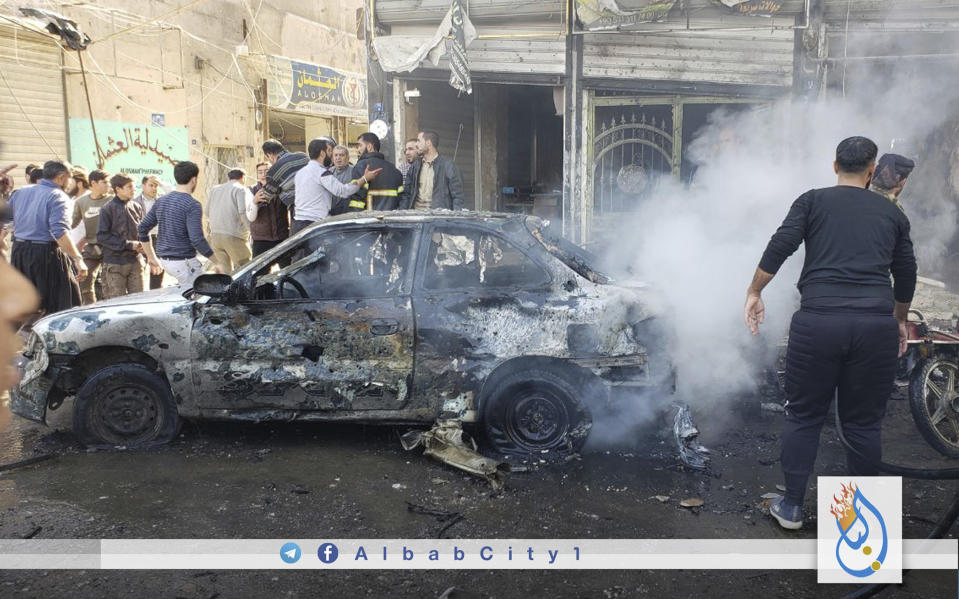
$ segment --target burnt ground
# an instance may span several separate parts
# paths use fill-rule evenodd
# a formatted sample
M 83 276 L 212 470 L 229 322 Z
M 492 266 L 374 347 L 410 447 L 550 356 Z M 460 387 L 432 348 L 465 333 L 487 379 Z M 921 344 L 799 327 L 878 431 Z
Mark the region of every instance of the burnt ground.
M 693 408 L 703 443 L 714 451 L 711 473 L 689 471 L 679 466 L 669 438 L 648 434 L 630 450 L 584 452 L 582 459 L 511 474 L 504 492 L 492 492 L 487 483 L 400 447 L 397 435 L 407 429 L 350 425 L 284 425 L 186 424 L 180 437 L 170 446 L 142 451 L 85 451 L 69 431 L 69 402 L 55 414 L 50 428 L 22 421 L 0 404 L 0 464 L 53 452 L 56 458 L 0 474 L 0 538 L 350 538 L 637 538 L 778 538 L 815 536 L 815 491 L 810 491 L 803 532 L 784 532 L 763 512 L 761 494 L 775 491 L 782 478 L 778 466 L 780 414 L 758 410 L 752 398 L 719 429 Z M 816 571 L 677 571 L 214 571 L 0 571 L 0 597 L 182 597 L 186 598 L 355 596 L 435 598 L 452 586 L 462 591 L 453 597 L 639 597 L 841 597 L 856 587 L 815 584 Z M 957 482 L 904 481 L 904 538 L 924 537 L 959 489 Z M 949 464 L 921 441 L 904 401 L 892 401 L 886 422 L 884 444 L 888 460 L 929 466 Z M 906 572 L 904 585 L 885 591 L 880 597 L 957 597 L 956 571 Z M 826 425 L 817 468 L 820 474 L 844 474 L 844 457 L 831 426 Z M 461 515 L 445 520 L 409 511 L 408 503 Z M 705 506 L 691 510 L 678 506 L 680 499 L 703 498 Z M 661 504 L 654 495 L 671 497 Z

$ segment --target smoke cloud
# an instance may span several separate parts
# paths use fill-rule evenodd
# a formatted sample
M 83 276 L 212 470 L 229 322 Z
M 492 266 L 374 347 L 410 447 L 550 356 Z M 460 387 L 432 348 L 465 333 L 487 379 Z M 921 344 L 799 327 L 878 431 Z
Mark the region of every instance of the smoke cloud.
M 945 69 L 941 64 L 878 69 L 858 64 L 856 83 L 846 82 L 846 96 L 807 103 L 787 99 L 771 105 L 716 110 L 687 146 L 687 157 L 698 166 L 689 185 L 666 175 L 655 181 L 621 229 L 610 234 L 615 243 L 606 261 L 628 267 L 634 277 L 655 287 L 664 299 L 663 319 L 670 330 L 670 353 L 678 369 L 677 400 L 688 402 L 699 419 L 708 414 L 711 428 L 722 425 L 721 417 L 733 409 L 735 399 L 756 392 L 763 368 L 775 361 L 800 297 L 795 286 L 803 260 L 803 248 L 790 258 L 765 291 L 766 321 L 758 338 L 751 337 L 742 321 L 745 292 L 766 244 L 796 198 L 809 189 L 835 185 L 833 163 L 836 145 L 847 136 L 862 135 L 875 140 L 881 153 L 893 151 L 915 158 L 918 163 L 901 198 L 909 217 L 921 275 L 947 277 L 951 247 L 956 231 L 956 193 L 959 188 L 959 122 L 955 68 Z M 628 426 L 608 428 L 596 435 L 612 443 Z M 649 419 L 646 408 L 632 420 Z M 858 46 L 859 55 L 868 57 L 870 49 Z

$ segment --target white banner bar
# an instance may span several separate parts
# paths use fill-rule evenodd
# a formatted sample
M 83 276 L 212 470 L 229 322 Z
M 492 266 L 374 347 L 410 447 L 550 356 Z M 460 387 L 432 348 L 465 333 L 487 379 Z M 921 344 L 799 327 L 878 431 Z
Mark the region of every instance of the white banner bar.
M 0 569 L 433 569 L 510 569 L 695 570 L 712 569 L 735 570 L 807 570 L 816 568 L 816 539 L 604 539 L 463 539 L 459 540 L 397 539 L 276 539 L 224 540 L 217 539 L 43 540 L 0 540 Z M 959 542 L 954 539 L 938 540 L 904 540 L 904 570 L 959 569 Z

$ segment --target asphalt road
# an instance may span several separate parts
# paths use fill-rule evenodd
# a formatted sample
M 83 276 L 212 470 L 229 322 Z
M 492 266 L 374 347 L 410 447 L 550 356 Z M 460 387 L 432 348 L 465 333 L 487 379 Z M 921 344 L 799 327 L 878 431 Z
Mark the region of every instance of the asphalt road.
M 683 469 L 660 421 L 639 432 L 627 447 L 586 451 L 580 459 L 510 474 L 505 491 L 493 492 L 488 484 L 400 446 L 397 436 L 406 429 L 350 425 L 277 425 L 187 424 L 173 445 L 145 451 L 85 451 L 69 432 L 69 402 L 53 416 L 50 428 L 22 421 L 0 404 L 0 464 L 51 453 L 54 459 L 0 473 L 0 538 L 438 538 L 811 538 L 815 536 L 815 490 L 807 501 L 805 530 L 784 532 L 764 513 L 761 496 L 782 483 L 778 465 L 780 414 L 729 405 L 692 407 L 703 441 L 714 453 L 709 473 Z M 177 597 L 205 599 L 235 597 L 436 597 L 455 586 L 449 597 L 789 597 L 841 597 L 855 587 L 816 585 L 816 571 L 701 571 L 691 562 L 688 570 L 674 571 L 252 571 L 0 571 L 0 597 Z M 959 489 L 957 482 L 905 481 L 904 486 L 904 538 L 924 537 Z M 884 433 L 887 459 L 921 465 L 947 465 L 919 437 L 904 401 L 891 402 Z M 880 597 L 957 597 L 956 571 L 906 572 L 904 585 L 885 591 Z M 820 474 L 843 475 L 844 457 L 833 430 L 827 425 L 817 468 Z M 440 517 L 412 512 L 410 504 L 448 513 Z M 702 508 L 689 509 L 678 506 L 686 497 L 703 499 Z M 653 496 L 669 496 L 663 504 Z

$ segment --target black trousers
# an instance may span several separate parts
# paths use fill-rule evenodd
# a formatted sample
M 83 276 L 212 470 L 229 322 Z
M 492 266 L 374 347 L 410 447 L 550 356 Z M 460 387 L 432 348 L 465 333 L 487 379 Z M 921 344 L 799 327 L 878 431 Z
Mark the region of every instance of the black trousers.
M 161 288 L 164 276 L 164 272 L 161 271 L 159 275 L 154 275 L 150 269 L 148 265 L 146 270 L 150 271 L 149 282 L 149 289 L 157 289 Z M 156 252 L 157 236 L 155 235 L 151 235 L 151 242 L 153 246 L 154 252 Z
M 843 309 L 831 306 L 827 309 L 805 307 L 793 315 L 787 348 L 785 388 L 787 401 L 781 456 L 781 464 L 785 480 L 787 503 L 801 506 L 817 454 L 821 429 L 834 396 L 838 390 L 838 410 L 844 434 L 852 446 L 871 460 L 878 461 L 881 457 L 881 425 L 894 382 L 898 352 L 898 324 L 892 314 L 892 302 L 880 301 L 873 309 L 863 310 L 861 304 L 855 309 Z M 879 474 L 871 464 L 847 452 L 847 465 L 851 475 L 865 476 Z
M 55 242 L 44 243 L 14 240 L 11 252 L 11 264 L 25 276 L 36 288 L 40 297 L 40 308 L 44 314 L 50 314 L 81 305 L 80 289 L 75 276 L 74 267 L 70 260 L 58 247 Z
M 272 249 L 281 243 L 282 240 L 273 241 L 253 240 L 251 245 L 252 247 L 252 256 L 255 257 L 267 251 Z

